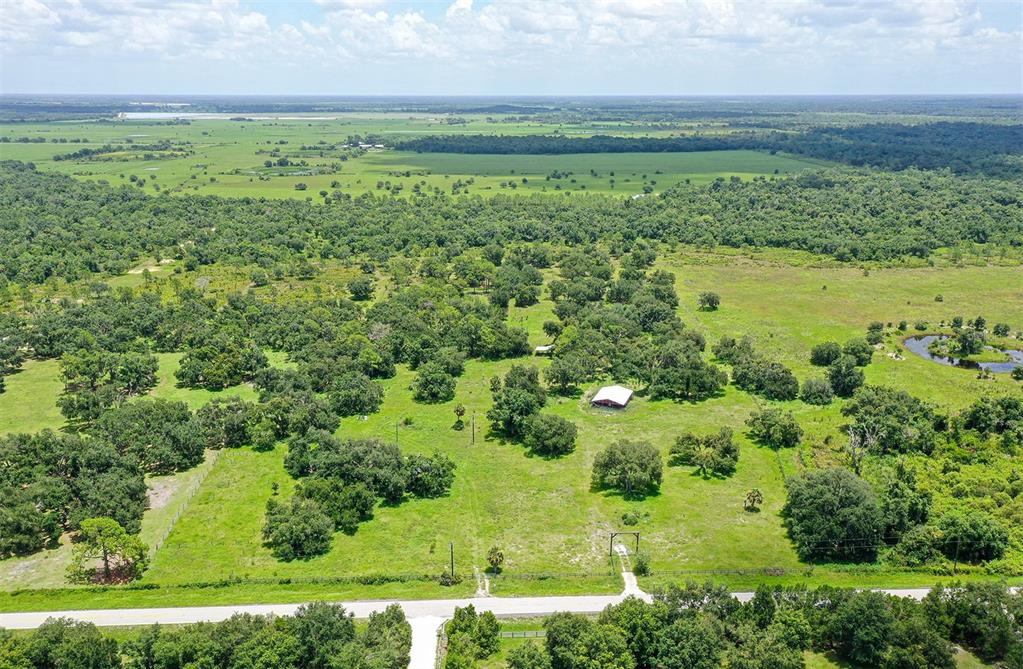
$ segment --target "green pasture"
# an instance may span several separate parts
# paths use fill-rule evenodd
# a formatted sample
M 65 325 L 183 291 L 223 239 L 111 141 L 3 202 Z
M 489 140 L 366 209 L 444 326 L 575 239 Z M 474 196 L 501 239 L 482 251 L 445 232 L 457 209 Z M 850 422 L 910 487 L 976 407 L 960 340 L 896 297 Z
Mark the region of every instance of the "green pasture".
M 338 190 L 352 195 L 390 192 L 382 185 L 401 186 L 400 194 L 407 197 L 417 187 L 426 192 L 451 193 L 454 183 L 473 181 L 464 192 L 486 195 L 514 192 L 549 192 L 642 194 L 646 186 L 656 193 L 687 179 L 698 184 L 734 176 L 746 179 L 763 175 L 786 174 L 820 166 L 822 161 L 751 151 L 550 155 L 528 156 L 436 154 L 373 150 L 345 161 L 345 150 L 324 148 L 342 144 L 349 135 L 380 135 L 390 138 L 459 133 L 546 134 L 556 131 L 575 137 L 596 134 L 657 136 L 692 132 L 688 129 L 672 131 L 625 123 L 554 126 L 533 122 L 498 123 L 470 115 L 466 124 L 449 124 L 441 117 L 351 114 L 326 120 L 317 118 L 240 122 L 223 119 L 196 120 L 187 125 L 148 120 L 30 124 L 0 124 L 0 136 L 44 138 L 46 143 L 0 143 L 0 158 L 34 162 L 41 170 L 62 172 L 82 179 L 103 180 L 115 185 L 130 184 L 133 175 L 144 182 L 144 191 L 321 200 L 319 192 Z M 54 161 L 54 156 L 110 143 L 127 148 L 111 160 L 87 159 Z M 129 148 L 162 141 L 178 143 L 169 155 L 144 161 L 141 150 Z M 274 148 L 295 163 L 304 160 L 308 166 L 264 167 Z M 87 143 L 53 143 L 54 139 L 88 139 Z M 567 175 L 562 179 L 546 179 L 555 172 Z M 295 190 L 299 183 L 306 184 L 306 190 Z M 720 132 L 712 127 L 701 132 Z M 120 144 L 130 139 L 134 145 Z
M 699 403 L 655 402 L 641 396 L 621 412 L 592 409 L 585 397 L 551 397 L 546 410 L 575 421 L 580 431 L 576 452 L 555 461 L 529 456 L 521 446 L 489 435 L 484 414 L 490 403 L 489 378 L 504 373 L 513 363 L 547 365 L 546 358 L 467 364 L 453 401 L 433 406 L 414 403 L 409 386 L 415 374 L 402 366 L 395 378 L 385 381 L 386 398 L 379 414 L 344 419 L 338 435 L 396 440 L 407 453 L 441 451 L 457 462 L 456 482 L 447 497 L 376 508 L 375 517 L 352 535 L 336 534 L 330 553 L 307 561 L 278 563 L 260 543 L 264 509 L 276 482 L 279 497 L 287 497 L 295 485 L 283 468 L 286 445 L 261 453 L 246 448 L 222 451 L 140 582 L 156 590 L 121 590 L 101 598 L 114 607 L 197 602 L 205 591 L 214 601 L 299 600 L 326 592 L 350 598 L 388 591 L 405 596 L 450 596 L 475 590 L 472 568 L 483 568 L 488 548 L 499 545 L 506 555 L 505 576 L 491 580 L 494 594 L 619 591 L 620 577 L 607 555 L 610 530 L 638 530 L 656 575 L 642 583 L 652 590 L 668 580 L 713 578 L 737 589 L 752 589 L 760 582 L 922 587 L 939 579 L 931 574 L 818 566 L 805 574 L 778 516 L 785 499 L 784 478 L 809 465 L 837 461 L 842 422 L 838 403 L 820 409 L 797 402 L 785 403 L 807 431 L 801 448 L 777 452 L 750 441 L 743 422 L 763 401 L 730 386 L 719 396 Z M 926 320 L 934 325 L 957 314 L 1023 326 L 1023 270 L 1008 266 L 854 268 L 787 254 L 712 253 L 689 250 L 663 256 L 657 266 L 676 272 L 682 320 L 714 342 L 720 335 L 751 335 L 759 348 L 790 366 L 801 380 L 822 373 L 807 362 L 810 349 L 817 342 L 862 336 L 869 321 Z M 590 469 L 595 454 L 618 438 L 647 439 L 665 453 L 681 431 L 708 433 L 727 426 L 735 431 L 742 454 L 732 477 L 702 479 L 687 467 L 667 467 L 660 493 L 641 501 L 590 488 Z M 902 350 L 899 337 L 889 336 L 866 371 L 868 382 L 896 386 L 948 409 L 958 409 L 985 393 L 1020 392 L 1020 385 L 1003 375 L 984 381 L 968 370 L 937 365 Z M 56 362 L 31 362 L 8 380 L 8 391 L 0 397 L 0 432 L 36 430 L 63 424 L 54 403 L 60 387 Z M 437 575 L 448 566 L 450 544 L 454 544 L 456 568 L 467 580 L 452 590 L 422 580 L 384 586 L 316 584 L 309 579 L 361 577 L 384 574 Z M 88 590 L 0 596 L 0 610 L 92 601 Z M 153 394 L 201 405 L 213 394 L 177 388 L 171 374 L 178 356 L 161 353 L 160 383 Z M 508 322 L 528 328 L 533 344 L 547 343 L 540 326 L 552 316 L 549 300 L 525 309 L 511 308 Z M 325 294 L 342 289 L 347 270 L 332 267 L 313 280 Z M 273 587 L 249 580 L 213 589 L 189 588 L 188 584 L 233 579 L 294 579 L 290 585 Z M 723 298 L 718 312 L 698 312 L 695 297 L 703 290 L 715 290 Z M 766 498 L 760 513 L 743 511 L 744 493 L 757 486 Z M 769 578 L 753 572 L 710 575 L 708 571 L 766 568 L 786 568 L 786 576 Z M 232 270 L 214 271 L 213 291 L 243 280 Z M 455 431 L 453 407 L 460 402 L 467 408 L 467 428 Z M 16 583 L 38 587 L 58 583 L 22 574 Z M 155 509 L 146 514 L 146 528 L 165 527 Z M 637 511 L 641 523 L 629 528 L 621 520 L 625 511 Z M 224 391 L 252 398 L 250 387 Z M 904 360 L 887 356 L 901 350 Z

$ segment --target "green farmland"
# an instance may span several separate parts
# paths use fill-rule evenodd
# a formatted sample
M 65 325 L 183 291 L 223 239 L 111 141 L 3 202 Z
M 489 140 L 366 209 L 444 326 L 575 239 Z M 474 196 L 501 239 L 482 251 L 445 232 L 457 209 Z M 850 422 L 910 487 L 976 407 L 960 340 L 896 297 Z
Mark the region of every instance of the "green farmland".
M 423 576 L 439 574 L 447 565 L 449 542 L 454 544 L 457 569 L 466 574 L 484 566 L 487 549 L 498 544 L 506 554 L 505 576 L 492 581 L 494 594 L 584 590 L 615 591 L 621 586 L 607 555 L 607 533 L 621 529 L 640 530 L 655 573 L 692 572 L 725 570 L 737 588 L 755 584 L 739 570 L 778 568 L 790 572 L 776 581 L 915 585 L 931 583 L 933 575 L 816 568 L 806 574 L 778 516 L 785 499 L 785 479 L 810 465 L 822 466 L 842 460 L 838 447 L 844 421 L 836 405 L 821 408 L 786 402 L 806 431 L 802 447 L 777 452 L 754 443 L 746 434 L 744 421 L 763 401 L 729 386 L 721 396 L 693 404 L 637 398 L 621 413 L 590 408 L 584 396 L 552 397 L 548 410 L 578 425 L 578 446 L 573 454 L 553 460 L 529 456 L 521 446 L 489 433 L 484 414 L 491 403 L 487 379 L 505 372 L 512 362 L 469 362 L 452 401 L 436 404 L 414 403 L 410 386 L 415 374 L 403 367 L 384 384 L 385 399 L 380 411 L 363 420 L 346 417 L 337 433 L 344 438 L 396 439 L 405 452 L 443 452 L 457 464 L 457 475 L 449 496 L 381 507 L 352 535 L 336 534 L 329 554 L 287 564 L 275 560 L 260 539 L 264 505 L 275 494 L 286 499 L 295 485 L 283 468 L 286 445 L 263 453 L 246 448 L 221 452 L 156 554 L 141 583 L 165 587 L 234 579 L 296 579 L 305 579 L 396 574 Z M 1019 267 L 883 268 L 868 272 L 840 266 L 814 265 L 812 257 L 775 253 L 746 256 L 689 251 L 665 256 L 657 265 L 675 273 L 682 320 L 714 341 L 722 335 L 748 334 L 803 379 L 815 373 L 808 361 L 810 347 L 824 339 L 844 340 L 857 335 L 867 321 L 937 321 L 950 313 L 969 312 L 978 290 L 985 295 L 984 313 L 994 321 L 1023 322 Z M 709 432 L 730 426 L 741 445 L 737 473 L 727 478 L 701 478 L 689 467 L 668 467 L 660 493 L 638 501 L 591 489 L 590 472 L 595 453 L 622 437 L 648 440 L 665 453 L 681 431 Z M 904 389 L 948 410 L 959 410 L 980 395 L 1018 393 L 1018 384 L 1004 374 L 986 381 L 967 370 L 941 366 L 910 355 L 896 361 L 885 353 L 901 350 L 898 337 L 890 337 L 867 370 L 868 382 Z M 54 401 L 61 388 L 55 361 L 32 363 L 8 379 L 8 391 L 0 397 L 3 431 L 31 431 L 63 425 Z M 30 559 L 2 563 L 11 586 L 60 585 L 60 574 L 44 570 L 49 562 Z M 180 354 L 163 354 L 155 396 L 186 401 L 195 408 L 213 396 L 207 392 L 176 388 L 171 377 Z M 510 309 L 508 321 L 528 328 L 531 346 L 548 341 L 539 325 L 552 317 L 550 300 L 531 307 Z M 713 312 L 696 310 L 696 295 L 711 288 L 721 294 L 722 308 Z M 454 405 L 465 405 L 468 421 L 475 415 L 477 431 L 452 429 Z M 765 494 L 761 513 L 743 511 L 744 492 L 755 486 Z M 936 473 L 926 478 L 940 508 L 950 502 Z M 168 521 L 158 508 L 146 513 L 150 536 Z M 209 289 L 215 294 L 236 280 L 229 270 L 215 276 Z M 172 476 L 170 490 L 185 489 L 194 472 Z M 123 602 L 167 601 L 141 590 Z M 633 529 L 622 525 L 622 515 L 632 510 L 641 520 Z M 23 606 L 21 598 L 0 600 L 2 609 Z M 425 583 L 405 592 L 431 593 L 436 588 Z M 556 575 L 554 580 L 522 580 L 519 576 Z M 241 397 L 253 397 L 252 389 L 242 388 Z M 187 588 L 175 597 L 188 602 Z M 354 592 L 380 592 L 368 586 Z
M 354 115 L 331 119 L 256 121 L 196 120 L 187 125 L 137 120 L 95 123 L 29 124 L 0 124 L 0 136 L 46 140 L 42 143 L 0 143 L 0 159 L 32 161 L 42 169 L 63 172 L 82 179 L 103 180 L 115 185 L 133 184 L 132 176 L 145 181 L 144 191 L 235 196 L 320 199 L 319 191 L 338 191 L 355 196 L 365 193 L 387 193 L 391 188 L 404 197 L 418 191 L 451 193 L 454 185 L 462 184 L 457 192 L 487 195 L 516 192 L 618 193 L 625 195 L 659 192 L 682 181 L 701 184 L 720 178 L 784 175 L 824 166 L 827 162 L 744 150 L 657 154 L 629 153 L 530 156 L 427 154 L 375 149 L 358 153 L 338 148 L 351 135 L 373 135 L 395 140 L 419 135 L 486 132 L 514 135 L 561 131 L 572 137 L 608 131 L 608 127 L 581 125 L 575 129 L 532 123 L 487 123 L 481 119 L 453 126 L 427 119 L 375 117 Z M 55 161 L 54 156 L 113 144 L 119 151 L 101 156 Z M 265 168 L 265 160 L 289 157 L 292 166 Z M 131 148 L 155 145 L 166 140 L 173 148 L 166 151 Z M 639 126 L 634 133 L 653 136 L 660 134 Z M 614 129 L 629 136 L 629 126 Z M 87 138 L 88 143 L 60 143 Z

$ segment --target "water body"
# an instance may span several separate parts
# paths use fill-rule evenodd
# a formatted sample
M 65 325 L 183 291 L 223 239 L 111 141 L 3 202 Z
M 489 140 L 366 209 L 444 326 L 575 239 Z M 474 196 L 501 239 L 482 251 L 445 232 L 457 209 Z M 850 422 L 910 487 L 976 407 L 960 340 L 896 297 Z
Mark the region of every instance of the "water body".
M 946 365 L 970 369 L 983 369 L 993 373 L 1007 373 L 1018 367 L 1023 367 L 1023 351 L 995 349 L 1009 356 L 1010 360 L 1002 362 L 978 362 L 933 354 L 929 349 L 930 344 L 935 341 L 949 338 L 943 335 L 926 335 L 906 338 L 903 343 L 907 349 L 921 357 Z

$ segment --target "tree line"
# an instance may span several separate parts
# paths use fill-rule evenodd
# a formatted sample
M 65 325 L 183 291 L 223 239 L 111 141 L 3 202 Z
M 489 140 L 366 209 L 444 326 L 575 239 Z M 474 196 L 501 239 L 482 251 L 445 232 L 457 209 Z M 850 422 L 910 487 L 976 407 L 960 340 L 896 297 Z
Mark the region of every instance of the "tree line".
M 404 669 L 408 666 L 411 643 L 411 628 L 399 606 L 393 604 L 380 613 L 371 613 L 364 625 L 357 625 L 352 615 L 339 605 L 319 602 L 303 605 L 291 616 L 237 614 L 220 623 L 201 623 L 173 626 L 152 625 L 120 641 L 103 633 L 95 625 L 64 618 L 50 619 L 37 629 L 26 634 L 14 635 L 0 628 L 0 666 L 12 669 L 60 668 L 65 669 L 190 669 L 201 667 L 212 669 L 253 669 L 257 667 L 280 669 L 326 669 L 332 667 L 351 669 Z
M 367 256 L 380 263 L 397 254 L 418 252 L 423 249 L 477 248 L 526 242 L 573 246 L 596 242 L 611 244 L 638 239 L 709 246 L 793 248 L 849 260 L 884 260 L 907 256 L 927 257 L 934 249 L 967 243 L 1018 245 L 1023 237 L 1023 186 L 1009 181 L 957 179 L 946 172 L 867 173 L 851 170 L 828 170 L 775 179 L 717 181 L 707 185 L 678 184 L 660 196 L 636 200 L 607 196 L 565 197 L 560 195 L 502 196 L 417 196 L 409 199 L 367 194 L 354 199 L 340 192 L 319 202 L 187 195 L 150 195 L 131 188 L 77 181 L 67 176 L 37 172 L 32 165 L 7 161 L 0 166 L 0 278 L 29 286 L 53 277 L 76 281 L 98 273 L 120 274 L 145 258 L 177 258 L 189 270 L 223 260 L 255 266 L 265 271 L 327 259 Z
M 571 137 L 560 135 L 440 135 L 401 140 L 394 144 L 395 149 L 429 153 L 548 155 L 636 152 L 649 153 L 739 150 L 783 151 L 847 164 L 888 170 L 923 169 L 948 169 L 957 174 L 977 174 L 1002 178 L 1018 178 L 1023 172 L 1023 166 L 1018 159 L 1023 150 L 1023 125 L 943 121 L 922 124 L 874 123 L 842 127 L 815 127 L 801 132 L 741 131 L 720 135 L 701 135 L 666 137 L 629 137 L 602 135 Z
M 997 583 L 937 586 L 921 601 L 870 591 L 844 590 L 825 586 L 815 589 L 760 586 L 749 602 L 740 603 L 722 586 L 689 583 L 669 586 L 647 603 L 634 597 L 608 607 L 595 618 L 569 613 L 556 613 L 543 620 L 544 639 L 518 645 L 506 655 L 508 669 L 721 669 L 801 669 L 806 666 L 805 651 L 830 654 L 851 665 L 887 669 L 955 669 L 955 644 L 967 648 L 986 661 L 1008 668 L 1023 666 L 1023 596 Z M 449 643 L 444 669 L 471 669 L 497 652 L 496 623 L 489 614 L 477 615 L 471 607 L 459 610 L 447 627 Z

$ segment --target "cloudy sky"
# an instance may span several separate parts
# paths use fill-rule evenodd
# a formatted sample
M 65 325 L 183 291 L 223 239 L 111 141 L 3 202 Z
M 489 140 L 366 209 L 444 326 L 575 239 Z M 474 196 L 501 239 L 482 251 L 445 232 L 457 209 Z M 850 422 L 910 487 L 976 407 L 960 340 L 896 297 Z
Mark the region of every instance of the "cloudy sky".
M 473 0 L 62 0 L 0 0 L 0 93 L 296 94 L 365 95 L 408 94 L 550 95 L 651 94 L 666 95 L 862 93 L 1021 93 L 1023 87 L 1023 2 L 1016 0 Z

